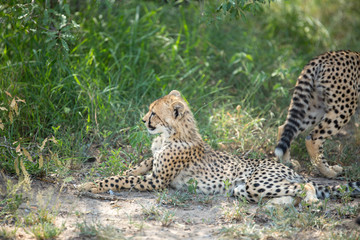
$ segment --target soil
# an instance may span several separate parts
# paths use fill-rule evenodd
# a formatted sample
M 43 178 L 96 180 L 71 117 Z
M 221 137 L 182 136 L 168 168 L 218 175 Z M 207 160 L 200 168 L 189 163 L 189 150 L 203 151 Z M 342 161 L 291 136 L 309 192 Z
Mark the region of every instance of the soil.
M 190 197 L 179 206 L 159 200 L 162 193 L 149 192 L 125 191 L 113 195 L 107 194 L 100 195 L 101 198 L 114 198 L 113 200 L 95 199 L 88 197 L 80 196 L 73 183 L 59 184 L 47 183 L 43 181 L 33 180 L 32 189 L 26 196 L 27 201 L 21 204 L 20 209 L 24 214 L 28 213 L 32 210 L 46 208 L 56 213 L 55 224 L 60 227 L 63 223 L 65 227 L 58 239 L 191 239 L 226 239 L 233 236 L 230 230 L 230 235 L 223 235 L 224 231 L 231 229 L 242 224 L 246 224 L 246 219 L 239 217 L 229 217 L 228 213 L 234 210 L 234 203 L 237 199 L 224 196 L 215 196 L 207 197 L 200 194 L 194 195 L 184 195 Z M 245 218 L 251 216 L 255 225 L 246 227 L 250 232 L 239 235 L 235 235 L 235 239 L 253 239 L 251 234 L 265 228 L 271 228 L 272 220 L 266 215 L 261 213 L 257 214 L 258 204 L 246 204 Z M 317 228 L 297 232 L 295 236 L 290 237 L 290 239 L 321 239 L 324 233 Z M 356 225 L 352 215 L 351 219 L 342 219 L 338 225 L 334 226 L 335 231 L 360 231 L 360 226 Z M 267 231 L 270 233 L 258 234 L 256 238 L 267 239 L 289 239 L 288 235 L 281 232 Z M 19 239 L 35 239 L 31 233 L 20 228 L 15 235 Z M 342 205 L 338 201 L 330 200 L 328 208 L 330 212 Z M 84 230 L 80 231 L 81 227 L 96 226 L 98 231 Z M 167 213 L 173 213 L 169 220 L 161 219 Z M 329 182 L 328 179 L 316 178 L 318 182 Z M 359 205 L 359 199 L 352 201 L 353 205 Z M 176 192 L 169 190 L 167 194 L 173 196 Z M 151 212 L 161 212 L 158 216 Z
M 24 194 L 26 200 L 19 206 L 20 213 L 24 216 L 37 210 L 46 209 L 55 215 L 54 222 L 60 228 L 64 226 L 57 239 L 175 239 L 305 239 L 356 239 L 360 239 L 360 226 L 356 224 L 354 214 L 347 216 L 345 210 L 345 215 L 339 216 L 337 210 L 346 208 L 345 203 L 338 200 L 329 200 L 326 205 L 325 218 L 335 219 L 331 226 L 326 225 L 314 226 L 298 226 L 296 222 L 289 222 L 284 225 L 277 227 L 270 215 L 265 213 L 264 208 L 256 204 L 249 204 L 241 205 L 236 198 L 221 196 L 204 196 L 200 194 L 184 193 L 178 196 L 175 191 L 170 189 L 165 193 L 128 191 L 123 191 L 119 193 L 95 195 L 100 199 L 95 199 L 91 196 L 80 196 L 75 186 L 80 183 L 87 171 L 86 167 L 78 172 L 78 176 L 74 176 L 72 181 L 65 183 L 60 183 L 54 179 L 32 180 L 31 189 Z M 27 228 L 17 228 L 16 239 L 35 239 L 34 235 Z M 314 178 L 306 176 L 314 181 L 324 184 L 343 184 L 344 181 L 321 178 Z M 347 206 L 360 209 L 360 198 L 352 200 Z M 0 190 L 5 187 L 5 182 L 0 173 Z M 5 225 L 5 229 L 14 229 L 14 224 Z M 296 208 L 301 212 L 301 206 Z

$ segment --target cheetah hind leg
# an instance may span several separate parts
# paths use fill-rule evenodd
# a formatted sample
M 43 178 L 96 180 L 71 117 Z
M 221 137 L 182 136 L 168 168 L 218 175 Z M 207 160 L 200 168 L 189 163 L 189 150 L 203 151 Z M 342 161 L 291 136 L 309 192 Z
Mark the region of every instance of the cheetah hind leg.
M 272 198 L 266 203 L 266 207 L 270 209 L 271 208 L 273 208 L 277 206 L 287 207 L 292 206 L 297 206 L 300 202 L 300 198 L 295 197 L 291 196 L 281 196 L 283 197 L 278 197 Z M 239 198 L 249 200 L 248 197 L 246 190 L 246 185 L 244 181 L 243 183 L 237 184 L 236 188 L 234 190 L 234 196 Z
M 281 196 L 283 197 L 278 197 L 270 199 L 267 203 L 267 208 L 272 208 L 276 206 L 285 206 L 283 207 L 297 206 L 301 203 L 301 198 L 296 196 L 297 197 L 289 196 Z M 304 201 L 308 204 L 313 204 L 318 207 L 322 207 L 322 204 L 317 197 L 315 188 L 313 184 L 311 183 L 306 183 L 304 186 L 305 196 Z
M 306 146 L 312 162 L 323 175 L 329 178 L 333 178 L 342 173 L 343 169 L 337 165 L 333 166 L 329 166 L 324 156 L 323 152 L 323 144 L 325 140 L 338 133 L 341 128 L 350 120 L 352 114 L 344 115 L 340 115 L 335 111 L 337 110 L 330 107 L 329 106 L 330 110 L 326 112 L 319 123 L 315 126 L 311 132 L 309 137 L 306 138 Z
M 233 191 L 233 196 L 237 197 L 237 198 L 249 200 L 248 197 L 246 189 L 246 185 L 245 181 L 240 181 L 236 182 L 236 186 Z
M 276 206 L 290 207 L 291 206 L 298 206 L 300 202 L 300 198 L 291 196 L 283 196 L 281 197 L 272 198 L 266 203 L 266 207 L 268 208 L 272 208 Z
M 320 139 L 316 140 L 312 140 L 310 135 L 308 136 L 305 141 L 307 150 L 309 154 L 312 164 L 325 176 L 329 178 L 334 178 L 340 174 L 342 173 L 343 169 L 340 165 L 329 166 L 324 156 L 323 151 L 323 144 L 324 140 Z

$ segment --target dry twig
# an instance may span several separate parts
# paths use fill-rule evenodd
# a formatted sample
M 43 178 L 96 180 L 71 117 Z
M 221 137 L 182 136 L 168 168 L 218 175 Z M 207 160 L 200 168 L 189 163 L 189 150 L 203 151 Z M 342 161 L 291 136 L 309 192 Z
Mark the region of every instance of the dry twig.
M 119 197 L 115 195 L 104 195 L 96 194 L 88 192 L 79 192 L 77 195 L 80 197 L 87 197 L 100 200 L 104 200 L 113 201 L 117 200 L 126 201 L 127 199 Z

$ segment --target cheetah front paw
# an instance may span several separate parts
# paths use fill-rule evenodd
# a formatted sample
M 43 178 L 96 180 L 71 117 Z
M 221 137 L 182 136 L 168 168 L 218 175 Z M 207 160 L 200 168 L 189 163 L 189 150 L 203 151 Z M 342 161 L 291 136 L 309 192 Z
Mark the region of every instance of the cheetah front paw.
M 77 189 L 82 192 L 83 192 L 100 193 L 101 191 L 101 190 L 97 184 L 92 182 L 88 182 L 88 183 L 81 184 Z

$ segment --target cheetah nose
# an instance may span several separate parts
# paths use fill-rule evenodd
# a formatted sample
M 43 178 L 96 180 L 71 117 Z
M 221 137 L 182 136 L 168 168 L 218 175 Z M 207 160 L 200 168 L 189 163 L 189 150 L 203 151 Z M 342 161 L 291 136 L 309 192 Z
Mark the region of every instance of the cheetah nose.
M 141 121 L 144 123 L 146 123 L 146 121 L 144 120 Z

